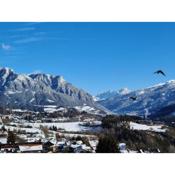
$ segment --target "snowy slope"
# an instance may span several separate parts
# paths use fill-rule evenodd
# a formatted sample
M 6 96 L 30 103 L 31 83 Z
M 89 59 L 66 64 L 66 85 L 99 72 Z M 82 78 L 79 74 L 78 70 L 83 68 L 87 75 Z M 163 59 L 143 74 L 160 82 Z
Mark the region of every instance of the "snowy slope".
M 169 106 L 175 105 L 175 80 L 172 80 L 165 83 L 163 83 L 144 89 L 133 91 L 129 93 L 125 94 L 118 95 L 118 94 L 111 97 L 105 100 L 100 101 L 99 103 L 107 108 L 112 111 L 118 114 L 127 114 L 144 116 L 146 112 L 148 116 L 153 115 L 157 115 L 155 114 L 161 110 L 161 109 L 166 107 Z M 136 96 L 138 100 L 134 101 L 129 98 L 135 96 L 134 97 Z M 175 112 L 175 107 L 174 110 Z

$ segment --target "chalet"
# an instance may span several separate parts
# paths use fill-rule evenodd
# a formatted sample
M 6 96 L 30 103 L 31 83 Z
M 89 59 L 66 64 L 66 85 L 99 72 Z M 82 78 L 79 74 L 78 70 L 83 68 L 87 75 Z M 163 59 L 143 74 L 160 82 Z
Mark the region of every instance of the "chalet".
M 18 145 L 16 144 L 0 144 L 0 152 L 3 153 L 16 153 L 19 149 Z
M 41 142 L 34 142 L 32 143 L 28 143 L 18 144 L 20 152 L 23 153 L 39 153 L 43 152 L 43 146 Z

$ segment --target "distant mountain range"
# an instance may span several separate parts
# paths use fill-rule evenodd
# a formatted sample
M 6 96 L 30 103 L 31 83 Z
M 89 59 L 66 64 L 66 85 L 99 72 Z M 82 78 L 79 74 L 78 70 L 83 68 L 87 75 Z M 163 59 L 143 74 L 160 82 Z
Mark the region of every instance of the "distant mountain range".
M 175 115 L 175 80 L 172 80 L 165 83 L 160 84 L 144 89 L 133 91 L 126 91 L 126 93 L 113 92 L 109 92 L 97 95 L 98 101 L 101 105 L 105 106 L 108 109 L 117 114 L 119 114 L 126 115 L 124 114 L 143 116 L 148 116 L 153 117 L 165 115 Z M 130 98 L 131 97 L 138 97 L 135 101 Z
M 97 108 L 103 110 L 104 108 L 94 101 L 92 96 L 83 90 L 79 89 L 75 87 L 71 84 L 64 80 L 63 76 L 55 76 L 47 74 L 32 74 L 28 75 L 24 74 L 19 74 L 15 73 L 12 69 L 6 68 L 0 68 L 0 105 L 3 106 L 15 108 L 25 108 L 29 109 L 33 108 L 37 106 L 46 105 L 53 105 L 67 107 L 72 107 L 88 105 L 88 106 Z
M 175 80 L 173 80 L 144 89 L 133 91 L 131 91 L 126 88 L 122 89 L 118 91 L 109 91 L 99 94 L 95 98 L 88 93 L 81 89 L 77 88 L 70 83 L 65 80 L 62 76 L 55 76 L 43 73 L 33 74 L 25 75 L 27 74 L 19 74 L 15 73 L 12 69 L 6 68 L 0 68 L 0 107 L 7 107 L 19 109 L 37 109 L 37 107 L 46 106 L 50 105 L 55 106 L 69 108 L 73 108 L 81 110 L 87 109 L 93 111 L 97 114 L 97 110 L 103 113 L 112 113 L 125 115 L 126 114 L 130 115 L 147 116 L 153 117 L 169 115 L 175 115 Z M 137 97 L 136 100 L 133 100 L 129 97 Z
M 125 95 L 129 93 L 130 92 L 132 92 L 127 88 L 122 88 L 124 89 L 116 90 L 112 90 L 114 91 L 110 90 L 102 93 L 97 94 L 96 99 L 95 97 L 96 101 L 100 101 L 105 100 L 109 98 L 111 98 L 115 96 Z

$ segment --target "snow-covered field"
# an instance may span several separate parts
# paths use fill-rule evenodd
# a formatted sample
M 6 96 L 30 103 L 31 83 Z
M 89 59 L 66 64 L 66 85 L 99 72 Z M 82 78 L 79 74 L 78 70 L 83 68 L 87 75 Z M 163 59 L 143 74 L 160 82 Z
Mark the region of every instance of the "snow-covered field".
M 34 127 L 32 128 L 38 128 L 42 125 L 43 126 L 45 126 L 49 128 L 49 127 L 53 127 L 54 126 L 58 128 L 63 129 L 66 131 L 71 132 L 71 131 L 74 132 L 78 132 L 85 131 L 89 129 L 88 127 L 81 126 L 80 124 L 84 122 L 66 122 L 62 123 L 25 123 L 24 125 L 28 126 L 27 125 Z
M 130 129 L 135 130 L 141 130 L 146 131 L 146 130 L 150 131 L 159 132 L 166 132 L 166 129 L 161 127 L 164 127 L 161 125 L 153 125 L 151 126 L 143 124 L 133 123 L 135 122 L 130 122 Z
M 5 126 L 6 129 L 11 131 L 14 131 L 15 130 L 25 131 L 29 133 L 40 133 L 41 132 L 40 129 L 37 129 L 37 128 L 23 128 L 23 127 L 18 127 L 18 124 L 15 124 L 17 127 L 14 126 L 7 126 L 7 125 Z M 1 128 L 3 125 L 0 125 Z M 14 123 L 13 123 L 14 124 Z

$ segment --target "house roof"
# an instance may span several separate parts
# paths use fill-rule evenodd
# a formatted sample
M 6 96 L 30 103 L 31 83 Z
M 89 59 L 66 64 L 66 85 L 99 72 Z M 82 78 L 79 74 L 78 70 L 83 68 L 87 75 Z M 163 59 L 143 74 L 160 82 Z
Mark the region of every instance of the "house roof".
M 0 144 L 0 148 L 3 149 L 7 149 L 18 148 L 18 145 L 14 144 Z
M 27 152 L 38 151 L 42 151 L 43 150 L 43 146 L 42 143 L 28 143 L 24 144 L 19 144 L 19 148 L 21 152 Z
M 42 142 L 29 142 L 25 143 L 18 143 L 19 146 L 31 146 L 42 145 Z
M 38 151 L 42 150 L 42 143 L 40 142 L 30 142 L 32 143 L 27 143 L 13 144 L 0 144 L 0 148 L 3 149 L 7 149 L 18 148 L 21 149 L 19 150 L 23 152 L 26 151 Z

